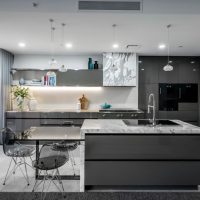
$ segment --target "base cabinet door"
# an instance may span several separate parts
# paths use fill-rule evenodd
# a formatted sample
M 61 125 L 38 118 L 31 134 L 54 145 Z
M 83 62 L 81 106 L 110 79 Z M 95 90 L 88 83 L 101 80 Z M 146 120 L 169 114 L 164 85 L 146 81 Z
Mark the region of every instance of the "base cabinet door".
M 200 184 L 200 175 L 199 171 L 200 167 L 200 161 L 85 161 L 85 186 L 117 186 L 121 185 L 126 186 L 194 186 Z

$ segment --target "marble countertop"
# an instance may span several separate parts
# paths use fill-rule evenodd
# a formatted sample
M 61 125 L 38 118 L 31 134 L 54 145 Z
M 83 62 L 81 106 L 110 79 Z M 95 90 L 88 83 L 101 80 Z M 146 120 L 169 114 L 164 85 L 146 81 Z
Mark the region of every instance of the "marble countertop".
M 81 132 L 83 139 L 85 135 L 85 134 L 94 133 L 103 133 L 101 134 L 107 133 L 122 134 L 120 133 L 133 134 L 200 134 L 200 127 L 195 126 L 185 122 L 178 120 L 170 120 L 179 124 L 179 126 L 164 126 L 158 125 L 154 127 L 142 125 L 134 126 L 128 126 L 121 120 L 115 119 L 117 120 L 105 119 L 98 119 L 100 120 L 92 119 L 88 119 L 86 120 L 85 120 L 81 128 Z
M 63 112 L 61 113 L 65 112 L 80 113 L 105 113 L 103 112 L 112 113 L 116 113 L 118 112 L 113 112 L 108 109 L 109 110 L 99 111 L 98 109 L 94 109 L 82 110 L 78 111 L 75 109 L 63 109 L 60 108 L 56 109 L 39 109 L 35 111 L 22 111 L 23 112 L 28 113 L 33 112 L 37 113 L 44 112 Z M 136 110 L 129 110 L 126 112 L 133 112 L 140 113 L 144 113 L 143 111 L 139 109 L 134 109 Z M 5 111 L 8 113 L 17 113 L 22 112 L 20 111 Z M 122 111 L 117 111 L 120 112 L 124 112 Z

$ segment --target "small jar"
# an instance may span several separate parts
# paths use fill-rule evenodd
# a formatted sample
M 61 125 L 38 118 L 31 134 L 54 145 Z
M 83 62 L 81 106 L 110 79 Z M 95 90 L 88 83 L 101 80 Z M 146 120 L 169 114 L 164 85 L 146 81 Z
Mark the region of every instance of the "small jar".
M 79 102 L 77 102 L 76 108 L 79 113 L 81 110 L 81 103 Z
M 36 99 L 35 98 L 31 98 L 28 103 L 29 110 L 32 111 L 36 111 L 37 109 L 37 105 L 38 103 Z

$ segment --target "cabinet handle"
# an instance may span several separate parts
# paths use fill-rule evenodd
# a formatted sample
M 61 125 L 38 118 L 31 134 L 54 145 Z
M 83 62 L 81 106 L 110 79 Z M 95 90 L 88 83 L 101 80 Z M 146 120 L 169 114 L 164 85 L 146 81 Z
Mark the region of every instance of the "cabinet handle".
M 181 99 L 181 88 L 179 88 L 179 99 Z
M 160 88 L 159 92 L 161 96 L 162 89 Z

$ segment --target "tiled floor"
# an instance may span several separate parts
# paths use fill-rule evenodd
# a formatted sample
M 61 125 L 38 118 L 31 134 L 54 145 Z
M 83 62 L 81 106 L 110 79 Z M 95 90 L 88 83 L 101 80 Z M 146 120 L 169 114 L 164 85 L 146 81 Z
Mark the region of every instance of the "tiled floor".
M 35 177 L 34 179 L 35 172 L 32 168 L 28 167 L 28 172 L 30 179 L 30 184 L 31 185 L 27 186 L 26 181 L 20 171 L 21 170 L 17 170 L 15 174 L 10 177 L 7 182 L 6 185 L 3 185 L 3 181 L 10 161 L 10 158 L 4 155 L 3 150 L 1 145 L 0 147 L 0 192 L 28 192 L 32 191 L 35 181 Z M 78 180 L 64 180 L 63 183 L 66 192 L 79 192 L 80 185 L 80 181 Z M 73 175 L 73 171 L 69 162 L 62 167 L 59 170 L 61 174 L 69 175 Z M 76 174 L 79 175 L 79 161 L 78 156 L 76 156 L 75 159 L 76 162 L 75 169 Z M 57 192 L 58 191 L 56 187 L 52 184 L 50 185 L 49 191 L 53 192 Z M 42 186 L 39 186 L 37 190 L 38 192 L 41 191 Z M 31 160 L 27 158 L 27 162 L 31 164 Z M 75 154 L 76 155 L 78 155 L 79 150 L 78 148 Z M 48 181 L 46 181 L 46 186 L 48 185 Z

